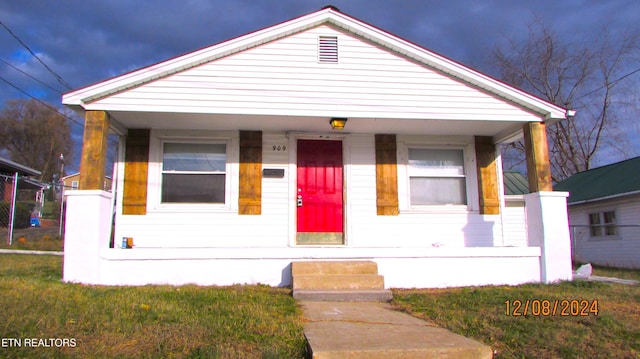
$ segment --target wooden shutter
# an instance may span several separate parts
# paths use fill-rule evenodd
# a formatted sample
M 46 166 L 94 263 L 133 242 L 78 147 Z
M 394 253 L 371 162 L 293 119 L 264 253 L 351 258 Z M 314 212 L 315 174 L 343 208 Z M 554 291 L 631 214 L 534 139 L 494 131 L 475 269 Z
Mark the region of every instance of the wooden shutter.
M 262 131 L 240 131 L 240 147 L 239 160 L 240 164 L 239 173 L 239 214 L 244 215 L 261 215 L 262 177 Z
M 475 146 L 477 166 L 477 170 L 479 197 L 480 214 L 500 214 L 500 204 L 499 199 L 496 156 L 496 147 L 493 143 L 492 137 L 482 136 L 475 136 Z
M 124 184 L 123 195 L 123 214 L 130 215 L 146 215 L 148 167 L 149 153 L 149 145 L 150 129 L 129 129 L 126 137 L 125 158 Z
M 398 192 L 397 167 L 397 154 L 396 135 L 376 134 L 375 139 L 376 163 L 376 202 L 378 215 L 399 215 Z

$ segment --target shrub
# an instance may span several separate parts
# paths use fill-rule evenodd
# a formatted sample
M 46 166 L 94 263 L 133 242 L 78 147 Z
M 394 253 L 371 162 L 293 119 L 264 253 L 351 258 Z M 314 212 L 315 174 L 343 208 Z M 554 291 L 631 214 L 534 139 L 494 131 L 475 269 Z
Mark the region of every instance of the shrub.
M 30 220 L 31 212 L 27 204 L 21 203 L 16 203 L 15 212 L 14 228 L 20 229 L 22 228 L 26 228 L 30 226 Z M 8 227 L 9 223 L 10 202 L 0 202 L 0 221 L 0 227 Z

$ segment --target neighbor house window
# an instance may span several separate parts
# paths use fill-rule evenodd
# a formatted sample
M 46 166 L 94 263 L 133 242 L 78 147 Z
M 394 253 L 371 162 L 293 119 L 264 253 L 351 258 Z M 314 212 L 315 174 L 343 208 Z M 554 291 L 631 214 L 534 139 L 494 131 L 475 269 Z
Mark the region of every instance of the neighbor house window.
M 162 203 L 225 203 L 226 162 L 227 162 L 226 144 L 202 143 L 164 143 L 163 148 L 162 175 Z
M 73 190 L 77 190 L 79 186 L 79 181 L 72 181 L 71 184 L 71 189 Z
M 591 213 L 589 214 L 590 236 L 593 237 L 609 236 L 613 236 L 617 235 L 616 218 L 615 211 L 608 211 L 604 212 Z
M 410 200 L 411 205 L 467 205 L 466 183 L 464 165 L 464 155 L 462 149 L 440 149 L 418 148 L 408 148 L 408 168 Z

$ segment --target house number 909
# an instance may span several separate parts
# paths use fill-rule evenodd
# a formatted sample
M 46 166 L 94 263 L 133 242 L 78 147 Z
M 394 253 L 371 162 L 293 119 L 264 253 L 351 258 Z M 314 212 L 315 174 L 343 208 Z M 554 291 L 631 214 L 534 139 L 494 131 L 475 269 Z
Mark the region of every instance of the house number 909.
M 273 145 L 273 147 L 272 145 L 273 151 L 286 151 L 286 145 Z

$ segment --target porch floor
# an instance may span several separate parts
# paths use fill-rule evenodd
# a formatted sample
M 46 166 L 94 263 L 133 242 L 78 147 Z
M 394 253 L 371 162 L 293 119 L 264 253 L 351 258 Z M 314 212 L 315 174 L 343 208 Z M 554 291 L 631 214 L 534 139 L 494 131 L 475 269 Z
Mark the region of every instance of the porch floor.
M 389 304 L 368 302 L 314 302 L 302 301 L 301 304 L 306 322 L 304 332 L 314 359 L 343 358 L 487 358 L 493 357 L 491 348 L 478 342 L 456 334 L 427 322 L 393 310 Z

